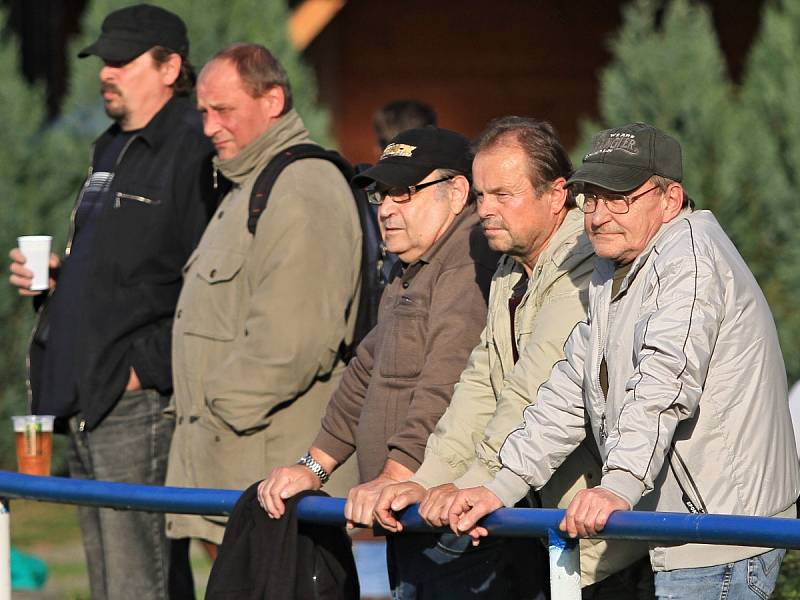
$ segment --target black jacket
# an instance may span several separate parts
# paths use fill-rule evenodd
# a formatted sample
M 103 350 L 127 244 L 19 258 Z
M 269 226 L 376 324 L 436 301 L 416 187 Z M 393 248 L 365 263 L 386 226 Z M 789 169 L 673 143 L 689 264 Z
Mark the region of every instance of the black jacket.
M 341 527 L 297 521 L 296 510 L 299 500 L 309 495 L 328 496 L 323 492 L 303 492 L 286 501 L 286 511 L 282 519 L 270 519 L 257 502 L 257 483 L 246 490 L 239 499 L 228 522 L 219 554 L 213 565 L 205 595 L 206 600 L 355 600 L 359 599 L 359 585 L 349 537 Z
M 111 409 L 124 391 L 132 365 L 144 388 L 154 388 L 163 394 L 171 393 L 171 325 L 182 281 L 182 267 L 199 240 L 217 203 L 217 193 L 212 184 L 212 146 L 203 133 L 199 115 L 187 98 L 174 97 L 129 142 L 119 157 L 111 187 L 113 205 L 104 207 L 95 235 L 86 298 L 86 311 L 89 315 L 76 358 L 76 372 L 80 409 L 89 429 L 94 428 Z M 47 301 L 41 306 L 30 352 L 30 380 L 33 411 L 36 415 L 44 347 L 47 339 Z M 96 141 L 93 152 L 101 152 L 118 126 L 114 124 Z

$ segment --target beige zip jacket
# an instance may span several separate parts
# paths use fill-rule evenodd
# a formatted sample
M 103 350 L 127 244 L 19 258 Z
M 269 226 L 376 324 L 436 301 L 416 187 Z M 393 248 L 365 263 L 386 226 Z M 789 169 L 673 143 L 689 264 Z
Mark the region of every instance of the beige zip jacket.
M 214 162 L 234 186 L 222 201 L 184 270 L 184 284 L 177 306 L 173 330 L 174 405 L 176 425 L 169 458 L 167 485 L 243 489 L 276 467 L 294 463 L 311 444 L 328 401 L 345 369 L 338 358 L 339 345 L 353 334 L 360 266 L 361 232 L 355 204 L 347 182 L 332 162 L 309 158 L 292 163 L 278 176 L 253 237 L 247 229 L 249 198 L 255 178 L 278 152 L 293 145 L 310 141 L 301 119 L 293 109 L 231 160 Z M 170 537 L 198 537 L 221 543 L 225 518 L 169 514 L 167 526 Z M 342 496 L 356 480 L 354 467 L 337 472 L 326 489 Z
M 593 269 L 593 250 L 584 233 L 582 213 L 573 208 L 538 260 L 526 291 L 515 313 L 515 338 L 520 357 L 514 365 L 508 301 L 524 269 L 510 256 L 503 257 L 492 280 L 487 321 L 480 343 L 471 353 L 468 365 L 456 387 L 450 406 L 438 423 L 427 444 L 424 461 L 412 479 L 427 488 L 453 481 L 461 489 L 487 483 L 501 467 L 498 457 L 499 449 L 510 432 L 519 426 L 524 408 L 536 398 L 536 390 L 548 377 L 554 364 L 564 357 L 564 343 L 577 322 L 585 319 L 589 280 Z M 571 454 L 540 494 L 544 506 L 565 508 L 578 490 L 596 485 L 600 482 L 601 466 L 598 450 L 590 440 Z M 583 540 L 581 544 L 582 585 L 594 584 L 647 554 L 647 545 L 642 543 L 608 543 L 598 540 Z
M 759 286 L 736 249 L 709 211 L 685 212 L 663 227 L 635 261 L 612 299 L 613 262 L 598 259 L 590 287 L 589 318 L 575 329 L 566 345 L 566 359 L 559 362 L 539 392 L 537 402 L 526 409 L 524 426 L 511 434 L 500 452 L 503 467 L 486 487 L 511 506 L 532 487 L 539 488 L 548 481 L 568 450 L 584 441 L 588 419 L 604 461 L 602 485 L 641 510 L 793 517 L 800 488 L 800 476 L 788 404 L 785 368 L 772 315 Z M 667 546 L 651 544 L 651 560 L 654 570 L 703 567 L 729 563 L 765 552 L 766 548 L 688 544 Z M 603 355 L 608 365 L 608 395 L 604 395 L 598 378 Z

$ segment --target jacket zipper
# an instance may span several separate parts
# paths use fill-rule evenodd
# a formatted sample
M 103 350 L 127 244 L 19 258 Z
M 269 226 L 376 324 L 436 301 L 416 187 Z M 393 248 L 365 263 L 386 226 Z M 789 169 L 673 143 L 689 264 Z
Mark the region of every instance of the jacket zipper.
M 670 457 L 669 464 L 678 485 L 681 491 L 682 496 L 682 500 L 688 511 L 693 514 L 706 514 L 708 510 L 686 465 L 678 453 L 673 443 L 670 453 L 671 457 L 674 457 L 679 464 L 682 472 L 687 480 L 687 485 L 690 489 L 688 491 L 681 481 L 681 478 L 676 470 Z
M 154 200 L 143 196 L 125 193 L 121 192 L 117 192 L 115 198 L 114 204 L 114 208 L 120 208 L 121 204 L 121 200 L 123 199 L 136 201 L 148 205 L 155 205 L 161 203 L 157 200 Z

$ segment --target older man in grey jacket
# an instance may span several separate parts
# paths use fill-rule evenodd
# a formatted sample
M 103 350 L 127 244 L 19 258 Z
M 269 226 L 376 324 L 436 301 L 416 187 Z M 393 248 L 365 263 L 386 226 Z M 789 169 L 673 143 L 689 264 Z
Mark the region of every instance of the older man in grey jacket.
M 640 122 L 597 134 L 582 166 L 568 182 L 581 192 L 585 226 L 598 258 L 590 287 L 589 317 L 568 338 L 565 359 L 558 363 L 538 394 L 537 402 L 526 409 L 524 425 L 511 434 L 499 453 L 504 467 L 484 486 L 461 491 L 448 514 L 453 528 L 479 539 L 487 530 L 476 525 L 479 518 L 505 504 L 510 507 L 532 487 L 541 488 L 566 456 L 584 439 L 588 420 L 604 461 L 601 486 L 577 493 L 560 526 L 572 536 L 592 535 L 602 530 L 612 512 L 636 507 L 677 512 L 795 517 L 800 481 L 788 406 L 785 369 L 771 313 L 761 290 L 736 249 L 709 211 L 695 211 L 683 188 L 680 144 L 666 133 Z M 670 546 L 651 544 L 651 562 L 656 575 L 656 595 L 671 598 L 764 598 L 773 590 L 784 551 L 780 549 L 686 544 Z

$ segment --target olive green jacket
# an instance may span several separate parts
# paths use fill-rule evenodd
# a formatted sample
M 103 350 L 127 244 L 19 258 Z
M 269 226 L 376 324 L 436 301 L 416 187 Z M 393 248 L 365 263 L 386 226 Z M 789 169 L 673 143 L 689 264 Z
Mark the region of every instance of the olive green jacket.
M 184 284 L 177 307 L 173 331 L 174 408 L 177 423 L 170 452 L 167 485 L 241 489 L 266 476 L 272 468 L 295 462 L 310 446 L 327 403 L 344 369 L 337 354 L 341 343 L 351 337 L 355 320 L 361 248 L 361 232 L 355 204 L 347 183 L 333 163 L 317 159 L 303 159 L 288 166 L 277 178 L 253 237 L 247 229 L 249 197 L 255 179 L 272 157 L 288 146 L 310 141 L 299 116 L 292 110 L 234 158 L 214 164 L 234 185 L 221 203 L 184 270 Z M 220 543 L 225 519 L 187 515 L 168 515 L 167 527 L 170 537 L 198 537 Z M 345 469 L 327 486 L 333 495 L 344 495 L 355 479 L 354 469 Z

